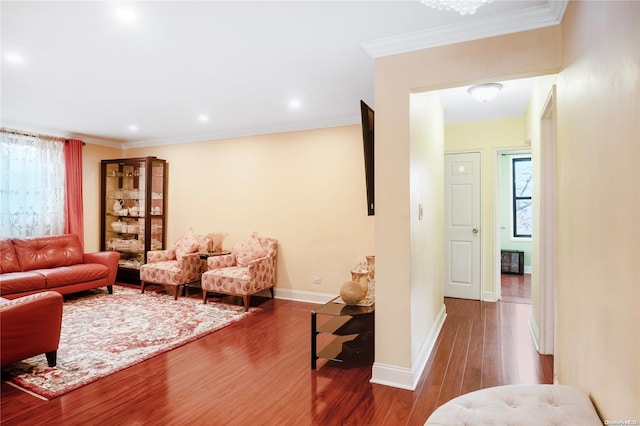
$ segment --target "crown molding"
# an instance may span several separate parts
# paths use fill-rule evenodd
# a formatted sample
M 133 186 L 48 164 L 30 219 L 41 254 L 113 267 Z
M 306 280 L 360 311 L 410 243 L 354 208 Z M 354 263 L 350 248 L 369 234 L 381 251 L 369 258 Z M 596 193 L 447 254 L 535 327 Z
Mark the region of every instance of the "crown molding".
M 235 129 L 204 134 L 147 140 L 112 140 L 89 135 L 71 132 L 66 132 L 55 129 L 50 129 L 15 123 L 1 122 L 0 126 L 11 129 L 29 133 L 42 134 L 57 137 L 79 139 L 87 143 L 125 150 L 127 149 L 200 142 L 247 137 L 260 135 L 300 131 L 360 124 L 361 117 L 358 115 L 325 120 L 310 121 L 298 123 L 242 129 Z
M 248 137 L 260 135 L 310 130 L 323 128 L 336 127 L 359 124 L 362 117 L 358 115 L 326 120 L 311 121 L 281 125 L 259 127 L 243 129 L 234 129 L 230 130 L 184 137 L 175 137 L 159 139 L 134 141 L 125 142 L 122 147 L 126 149 L 177 144 L 202 142 L 216 140 Z
M 556 25 L 561 22 L 569 0 L 551 0 L 541 5 L 520 10 L 442 26 L 426 30 L 361 43 L 362 47 L 372 58 L 376 58 L 453 44 L 497 36 Z

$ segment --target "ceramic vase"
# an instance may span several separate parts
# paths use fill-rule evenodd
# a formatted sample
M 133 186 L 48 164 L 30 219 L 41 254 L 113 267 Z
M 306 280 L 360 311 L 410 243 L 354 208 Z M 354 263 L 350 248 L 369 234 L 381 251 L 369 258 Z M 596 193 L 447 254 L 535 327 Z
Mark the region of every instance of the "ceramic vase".
M 368 290 L 368 275 L 370 273 L 366 270 L 353 270 L 355 271 L 351 271 L 352 279 L 352 281 L 356 282 L 362 287 L 365 292 L 365 297 Z
M 368 277 L 370 281 L 375 279 L 375 256 L 366 256 L 367 263 L 368 269 Z
M 348 305 L 355 305 L 359 303 L 366 295 L 366 290 L 364 290 L 359 282 L 353 281 L 346 281 L 342 286 L 340 291 L 340 295 L 343 301 Z

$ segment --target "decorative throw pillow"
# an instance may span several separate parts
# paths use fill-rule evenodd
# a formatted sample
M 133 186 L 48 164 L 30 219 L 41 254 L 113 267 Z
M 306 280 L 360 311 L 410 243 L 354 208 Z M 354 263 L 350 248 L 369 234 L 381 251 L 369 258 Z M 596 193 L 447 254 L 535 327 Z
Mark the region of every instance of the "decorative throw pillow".
M 208 238 L 212 241 L 211 250 L 211 251 L 216 252 L 222 251 L 222 246 L 224 239 L 228 236 L 228 232 L 216 232 L 208 234 Z
M 195 235 L 196 240 L 197 238 L 198 243 L 198 247 L 197 251 L 200 252 L 206 252 L 211 251 L 212 241 L 209 236 L 205 235 L 199 235 L 201 234 Z
M 236 257 L 236 261 L 239 266 L 246 266 L 253 260 L 266 256 L 267 252 L 261 245 L 256 232 L 253 232 L 247 239 L 240 241 L 234 245 L 233 251 Z
M 194 234 L 192 228 L 189 228 L 187 232 L 175 243 L 174 248 L 176 255 L 177 260 L 180 261 L 186 254 L 194 253 L 198 251 L 199 244 L 198 240 Z

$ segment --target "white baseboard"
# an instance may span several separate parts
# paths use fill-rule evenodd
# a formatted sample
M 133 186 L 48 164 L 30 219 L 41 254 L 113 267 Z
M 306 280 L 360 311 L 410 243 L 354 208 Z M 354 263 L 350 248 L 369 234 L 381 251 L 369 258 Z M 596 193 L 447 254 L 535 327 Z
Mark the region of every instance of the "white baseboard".
M 524 266 L 524 273 L 527 274 L 531 274 L 532 272 L 532 266 Z
M 497 302 L 496 292 L 494 291 L 483 291 L 482 297 L 482 301 L 487 302 Z
M 404 389 L 415 391 L 418 382 L 425 368 L 436 342 L 446 318 L 446 307 L 444 303 L 428 336 L 422 346 L 414 363 L 411 368 L 406 368 L 374 362 L 372 370 L 372 378 L 369 382 Z
M 274 297 L 280 299 L 302 302 L 322 304 L 326 303 L 337 296 L 337 294 L 331 294 L 298 290 L 286 289 L 280 289 L 276 287 L 274 289 Z
M 540 352 L 539 343 L 539 329 L 537 324 L 533 315 L 533 313 L 531 313 L 531 314 L 528 321 L 529 328 L 534 344 L 538 353 Z

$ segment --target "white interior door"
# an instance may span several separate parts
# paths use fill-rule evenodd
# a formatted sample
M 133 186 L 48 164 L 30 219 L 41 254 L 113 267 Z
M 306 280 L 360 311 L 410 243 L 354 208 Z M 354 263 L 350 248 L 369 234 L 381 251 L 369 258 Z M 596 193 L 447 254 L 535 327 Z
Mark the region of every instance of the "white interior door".
M 480 220 L 481 216 L 480 193 L 480 153 L 445 154 L 445 288 L 444 292 L 447 297 L 481 300 L 481 276 L 480 272 L 481 258 L 481 245 Z

